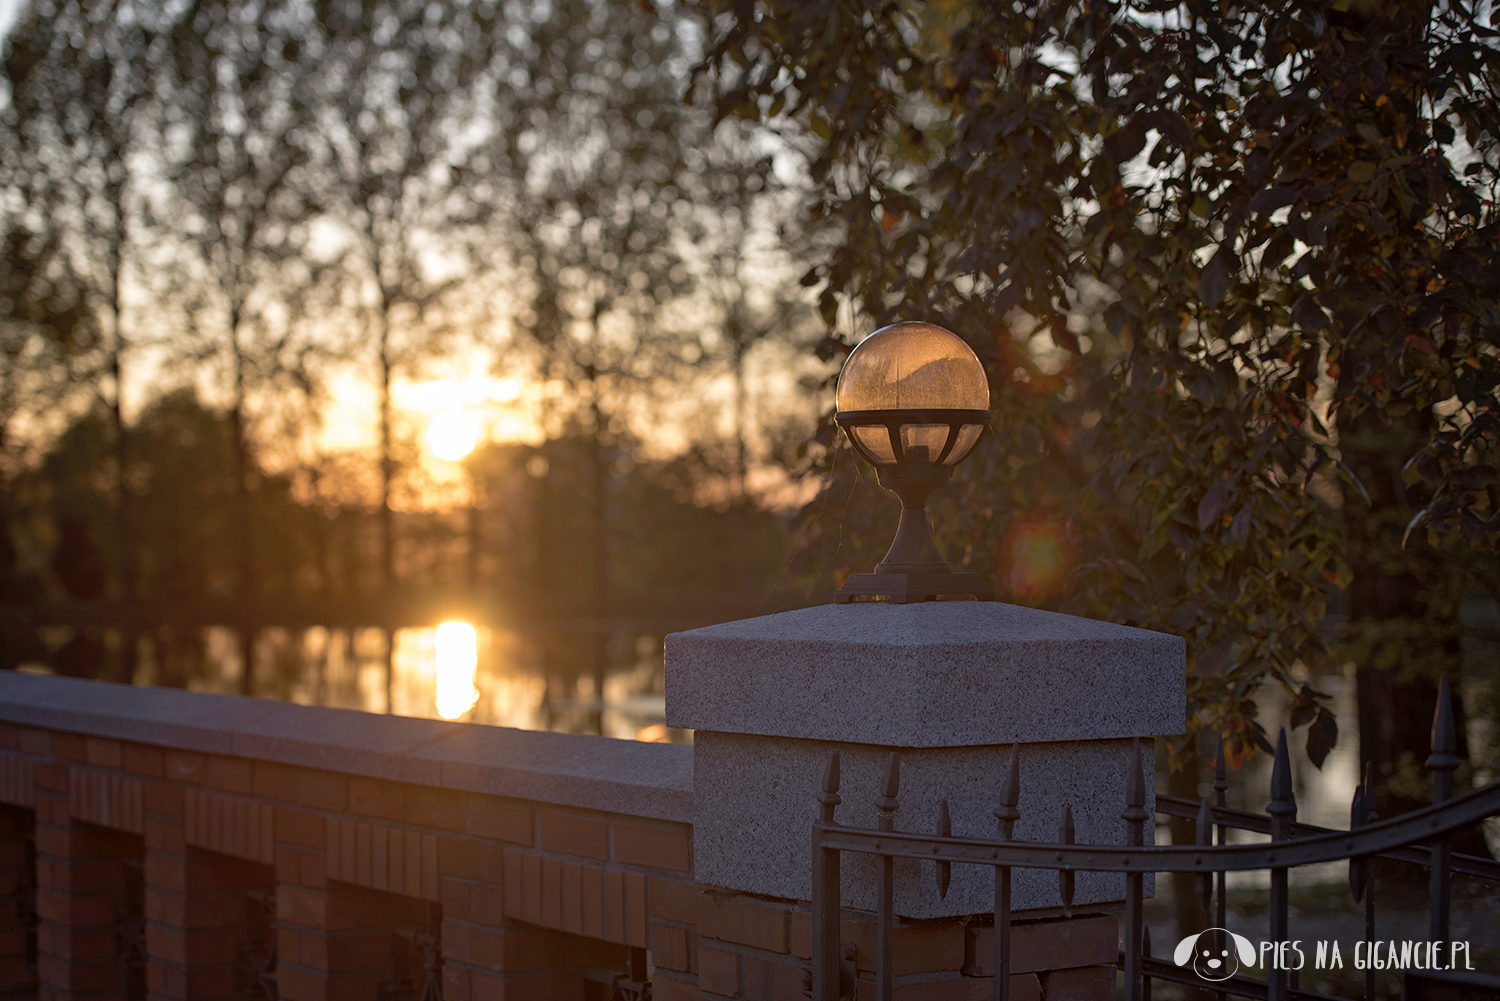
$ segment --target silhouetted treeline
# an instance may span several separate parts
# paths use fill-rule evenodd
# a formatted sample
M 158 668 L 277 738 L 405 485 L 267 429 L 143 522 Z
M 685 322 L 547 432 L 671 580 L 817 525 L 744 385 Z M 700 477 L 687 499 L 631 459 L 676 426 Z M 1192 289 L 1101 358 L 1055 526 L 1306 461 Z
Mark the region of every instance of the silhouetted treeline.
M 804 435 L 816 407 L 796 377 L 811 315 L 796 281 L 813 236 L 797 224 L 800 193 L 776 164 L 795 144 L 743 123 L 720 123 L 690 88 L 705 26 L 671 3 L 571 0 L 554 4 L 199 0 L 179 7 L 124 0 L 89 7 L 39 0 L 23 7 L 6 41 L 0 113 L 0 443 L 0 605 L 52 611 L 8 614 L 5 661 L 45 660 L 68 672 L 132 677 L 143 650 L 156 658 L 157 677 L 176 684 L 202 660 L 203 623 L 234 627 L 246 663 L 262 628 L 301 621 L 417 624 L 443 603 L 466 602 L 492 617 L 570 616 L 593 641 L 583 660 L 600 676 L 609 662 L 609 623 L 641 614 L 646 595 L 689 592 L 738 607 L 778 582 L 787 536 L 765 503 L 785 441 Z M 529 445 L 484 445 L 465 461 L 462 488 L 435 486 L 397 389 L 465 358 L 533 388 Z M 319 430 L 331 420 L 362 423 L 374 449 L 333 449 Z M 752 382 L 755 358 L 782 383 Z M 352 384 L 372 402 L 361 410 L 347 399 Z

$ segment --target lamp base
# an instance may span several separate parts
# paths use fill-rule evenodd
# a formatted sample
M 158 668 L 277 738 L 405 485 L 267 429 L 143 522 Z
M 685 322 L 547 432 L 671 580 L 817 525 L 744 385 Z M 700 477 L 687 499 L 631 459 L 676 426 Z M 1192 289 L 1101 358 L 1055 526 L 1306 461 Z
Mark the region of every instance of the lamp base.
M 848 603 L 858 599 L 872 599 L 883 597 L 895 603 L 906 603 L 934 600 L 943 595 L 971 595 L 982 601 L 995 601 L 994 589 L 978 573 L 938 572 L 933 573 L 855 573 L 850 575 L 843 586 L 835 592 L 835 603 Z

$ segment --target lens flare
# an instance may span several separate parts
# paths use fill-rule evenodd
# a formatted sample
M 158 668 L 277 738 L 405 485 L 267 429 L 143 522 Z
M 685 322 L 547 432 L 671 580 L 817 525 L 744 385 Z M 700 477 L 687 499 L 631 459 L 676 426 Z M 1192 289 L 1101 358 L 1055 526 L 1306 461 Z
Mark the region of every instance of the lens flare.
M 1043 600 L 1059 594 L 1075 561 L 1064 526 L 1054 519 L 1025 520 L 1012 530 L 1002 550 L 1002 572 L 1015 596 L 1022 599 Z
M 471 709 L 480 697 L 474 683 L 477 664 L 477 633 L 468 622 L 448 621 L 438 626 L 435 633 L 436 709 L 443 719 L 456 719 Z
M 477 445 L 480 433 L 479 423 L 461 411 L 453 410 L 437 415 L 428 426 L 427 437 L 428 444 L 434 455 L 448 461 L 457 461 L 463 458 Z

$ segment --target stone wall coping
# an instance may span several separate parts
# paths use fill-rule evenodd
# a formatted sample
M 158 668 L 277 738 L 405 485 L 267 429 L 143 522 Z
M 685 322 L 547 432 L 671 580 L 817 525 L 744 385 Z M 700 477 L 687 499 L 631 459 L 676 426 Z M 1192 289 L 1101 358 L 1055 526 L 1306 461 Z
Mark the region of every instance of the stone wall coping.
M 396 781 L 686 823 L 693 822 L 693 749 L 689 746 L 652 743 L 388 715 L 262 699 L 2 671 L 0 675 L 0 722 L 206 753 L 227 755 Z
M 900 604 L 888 602 L 817 606 L 671 634 L 665 640 L 667 724 L 710 731 L 903 747 L 959 747 L 1156 736 L 1182 733 L 1185 725 L 1185 641 L 1183 637 L 998 602 L 947 601 Z

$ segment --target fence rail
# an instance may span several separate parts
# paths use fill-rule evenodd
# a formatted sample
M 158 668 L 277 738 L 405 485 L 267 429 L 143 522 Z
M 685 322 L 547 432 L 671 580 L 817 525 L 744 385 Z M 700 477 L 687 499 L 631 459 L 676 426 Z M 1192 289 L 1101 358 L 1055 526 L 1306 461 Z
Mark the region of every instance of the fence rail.
M 1017 868 L 1055 870 L 1064 914 L 1073 904 L 1074 874 L 1081 871 L 1125 873 L 1125 935 L 1119 966 L 1125 971 L 1125 1001 L 1143 1001 L 1152 978 L 1210 988 L 1221 994 L 1275 1001 L 1337 999 L 1300 988 L 1295 974 L 1273 966 L 1266 981 L 1238 975 L 1209 983 L 1172 963 L 1152 958 L 1142 916 L 1144 875 L 1156 872 L 1198 873 L 1200 901 L 1205 909 L 1214 901 L 1218 929 L 1225 927 L 1226 872 L 1267 870 L 1270 874 L 1269 940 L 1288 941 L 1288 870 L 1296 866 L 1348 860 L 1354 900 L 1364 899 L 1366 941 L 1373 941 L 1376 915 L 1370 865 L 1373 858 L 1388 858 L 1430 868 L 1429 932 L 1431 942 L 1448 942 L 1452 873 L 1500 880 L 1500 863 L 1450 852 L 1450 834 L 1500 813 L 1500 781 L 1452 799 L 1452 773 L 1459 762 L 1447 679 L 1441 683 L 1428 766 L 1434 774 L 1434 804 L 1384 821 L 1373 813 L 1373 788 L 1368 770 L 1351 803 L 1351 829 L 1342 831 L 1298 824 L 1285 731 L 1279 733 L 1266 816 L 1225 807 L 1226 786 L 1222 748 L 1216 764 L 1215 803 L 1157 796 L 1158 812 L 1197 820 L 1196 845 L 1146 846 L 1145 776 L 1138 739 L 1128 760 L 1124 799 L 1125 845 L 1074 845 L 1071 813 L 1065 807 L 1056 843 L 1019 842 L 1012 839 L 1020 790 L 1019 747 L 1013 746 L 998 792 L 996 840 L 952 837 L 946 801 L 942 803 L 935 833 L 896 831 L 901 757 L 892 751 L 876 802 L 878 818 L 875 830 L 838 825 L 834 813 L 841 802 L 839 753 L 831 752 L 821 784 L 819 816 L 812 829 L 813 1001 L 840 1001 L 840 854 L 848 851 L 878 858 L 875 973 L 876 1001 L 891 1001 L 892 991 L 894 859 L 905 858 L 934 862 L 938 893 L 946 897 L 952 864 L 985 865 L 994 869 L 994 999 L 1009 1001 L 1012 871 Z M 1270 834 L 1269 843 L 1227 844 L 1229 828 Z M 1374 969 L 1367 971 L 1366 999 L 1374 998 Z

